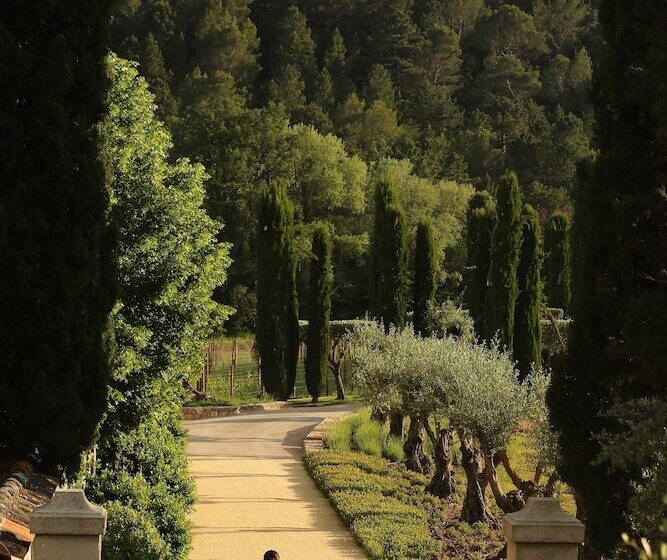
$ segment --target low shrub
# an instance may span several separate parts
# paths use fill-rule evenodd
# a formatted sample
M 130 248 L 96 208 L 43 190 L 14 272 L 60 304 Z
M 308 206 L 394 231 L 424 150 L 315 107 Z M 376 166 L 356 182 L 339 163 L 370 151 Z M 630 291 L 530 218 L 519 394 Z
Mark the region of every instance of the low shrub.
M 384 516 L 377 516 L 373 515 L 358 519 L 352 525 L 352 530 L 359 541 L 373 559 L 393 560 L 418 559 L 423 560 L 437 557 L 441 544 L 431 536 L 428 526 L 407 520 L 388 519 Z
M 415 506 L 411 506 L 395 498 L 371 492 L 351 492 L 343 491 L 331 493 L 330 497 L 333 505 L 345 522 L 350 523 L 359 518 L 371 515 L 381 515 L 392 518 L 401 518 L 426 520 L 427 514 Z
M 342 452 L 351 450 L 353 433 L 364 420 L 365 417 L 363 413 L 357 413 L 349 416 L 335 423 L 327 432 L 325 439 L 325 445 L 329 448 L 333 450 Z
M 403 462 L 405 459 L 405 453 L 403 447 L 403 443 L 401 439 L 395 436 L 390 435 L 383 441 L 382 450 L 382 456 L 388 460 L 394 462 Z
M 340 453 L 330 450 L 326 450 L 315 454 L 307 454 L 305 458 L 306 467 L 310 470 L 315 467 L 321 465 L 352 465 L 357 467 L 363 471 L 370 474 L 389 474 L 392 470 L 390 466 L 381 458 L 368 456 L 352 452 L 346 452 Z
M 398 472 L 385 475 L 370 474 L 353 465 L 322 465 L 311 470 L 313 478 L 320 488 L 328 495 L 340 491 L 376 492 L 390 497 L 402 494 L 408 491 L 412 488 L 409 480 L 403 477 Z
M 102 554 L 102 560 L 126 560 L 130 558 L 138 558 L 134 555 L 139 553 L 141 560 L 163 560 L 171 557 L 169 548 L 163 539 L 150 516 L 129 506 L 114 501 L 106 504 L 106 508 L 108 516 L 108 529 L 103 541 Z
M 383 444 L 386 438 L 384 428 L 379 422 L 369 419 L 358 426 L 353 435 L 353 441 L 355 448 L 359 451 L 368 455 L 382 457 Z
M 434 558 L 440 547 L 439 542 L 431 536 L 431 527 L 438 527 L 444 524 L 442 505 L 438 499 L 425 493 L 426 477 L 408 471 L 402 466 L 391 466 L 384 459 L 353 452 L 336 452 L 331 449 L 319 453 L 307 454 L 304 461 L 307 469 L 316 483 L 330 499 L 338 514 L 351 528 L 354 535 L 373 560 L 399 560 L 417 558 L 424 560 Z

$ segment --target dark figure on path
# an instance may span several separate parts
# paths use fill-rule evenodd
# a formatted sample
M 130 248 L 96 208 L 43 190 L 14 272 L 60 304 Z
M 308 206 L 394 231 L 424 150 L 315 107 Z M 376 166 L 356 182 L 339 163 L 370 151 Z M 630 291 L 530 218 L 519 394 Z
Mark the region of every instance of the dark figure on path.
M 268 550 L 270 551 L 265 552 L 263 559 L 264 560 L 280 560 L 280 556 L 277 552 L 273 550 Z

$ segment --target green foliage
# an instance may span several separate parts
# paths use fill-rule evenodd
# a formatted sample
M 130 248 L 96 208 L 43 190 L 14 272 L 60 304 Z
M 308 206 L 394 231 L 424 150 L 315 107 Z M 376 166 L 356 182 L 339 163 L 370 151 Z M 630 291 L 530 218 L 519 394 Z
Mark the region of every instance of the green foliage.
M 118 233 L 119 248 L 120 298 L 114 316 L 118 349 L 111 386 L 111 406 L 102 429 L 104 438 L 111 438 L 118 431 L 129 431 L 152 409 L 164 402 L 179 401 L 183 381 L 198 375 L 202 364 L 201 349 L 214 331 L 220 328 L 231 310 L 212 301 L 211 294 L 226 280 L 226 271 L 230 264 L 229 246 L 216 240 L 221 227 L 203 211 L 205 171 L 202 167 L 183 159 L 171 164 L 169 159 L 170 135 L 156 117 L 154 101 L 145 80 L 138 75 L 135 65 L 112 54 L 107 58 L 107 70 L 111 86 L 106 95 L 107 112 L 99 128 L 101 152 L 112 200 L 110 218 Z
M 429 334 L 428 323 L 429 307 L 435 301 L 435 293 L 438 274 L 438 260 L 434 241 L 433 228 L 430 220 L 423 219 L 417 226 L 415 255 L 414 301 L 413 323 L 415 331 L 423 335 Z
M 570 298 L 570 224 L 568 216 L 562 213 L 555 213 L 550 216 L 545 229 L 544 243 L 545 249 L 544 272 L 545 288 L 547 303 L 553 307 L 559 307 L 567 312 L 569 310 Z
M 468 340 L 473 340 L 475 337 L 475 325 L 468 311 L 458 305 L 450 300 L 447 300 L 441 304 L 429 304 L 427 311 L 427 328 L 429 333 L 433 336 L 440 338 L 451 336 Z
M 489 341 L 497 335 L 502 344 L 511 352 L 513 344 L 515 306 L 518 295 L 517 272 L 521 246 L 521 196 L 516 175 L 508 172 L 501 180 L 496 193 L 497 205 L 497 223 L 493 232 L 490 260 L 484 308 L 484 335 Z
M 262 381 L 267 391 L 279 399 L 288 399 L 294 386 L 299 339 L 298 312 L 295 271 L 296 263 L 294 240 L 293 206 L 287 197 L 285 187 L 276 180 L 260 193 L 258 204 L 257 257 L 258 268 L 257 279 L 257 343 L 262 365 Z
M 20 457 L 37 449 L 42 459 L 41 469 L 51 471 L 66 467 L 70 474 L 77 471 L 81 452 L 94 444 L 106 406 L 113 338 L 109 318 L 115 300 L 114 237 L 107 219 L 109 199 L 99 158 L 95 125 L 102 114 L 105 81 L 103 60 L 107 49 L 109 10 L 107 2 L 90 2 L 84 6 L 51 2 L 39 4 L 16 2 L 4 3 L 0 20 L 0 101 L 4 108 L 0 117 L 0 149 L 4 162 L 0 171 L 0 257 L 2 264 L 0 275 L 0 385 L 2 389 L 0 444 Z
M 107 532 L 103 541 L 102 554 L 103 560 L 124 560 L 139 552 L 143 560 L 163 560 L 170 557 L 167 545 L 161 537 L 150 515 L 118 502 L 111 502 L 106 505 L 108 520 Z
M 324 381 L 328 373 L 328 356 L 330 349 L 330 326 L 331 296 L 333 280 L 333 273 L 331 263 L 331 239 L 329 230 L 326 225 L 319 225 L 313 235 L 312 249 L 313 255 L 310 265 L 309 320 L 306 341 L 307 353 L 305 361 L 306 379 L 307 389 L 315 402 L 322 393 Z
M 467 217 L 467 279 L 464 300 L 474 322 L 476 330 L 479 335 L 484 334 L 484 306 L 486 295 L 488 274 L 491 257 L 492 238 L 497 219 L 495 203 L 488 192 L 483 191 L 473 195 L 469 202 Z
M 383 426 L 379 422 L 371 420 L 367 420 L 362 423 L 354 430 L 352 439 L 355 449 L 365 454 L 378 457 L 382 456 L 383 445 L 382 444 L 385 437 Z
M 664 256 L 667 252 L 667 202 L 664 195 L 664 159 L 653 147 L 664 144 L 666 109 L 664 102 L 665 70 L 663 21 L 667 13 L 667 6 L 642 1 L 624 2 L 605 0 L 600 5 L 600 22 L 604 41 L 599 62 L 595 66 L 595 92 L 596 136 L 599 148 L 598 160 L 584 164 L 574 195 L 574 215 L 571 235 L 572 257 L 572 291 L 571 314 L 573 322 L 568 361 L 555 369 L 549 401 L 553 422 L 560 432 L 563 458 L 560 470 L 565 481 L 580 495 L 587 515 L 587 529 L 591 547 L 599 554 L 609 554 L 618 543 L 619 533 L 633 529 L 632 505 L 646 482 L 643 476 L 654 468 L 653 458 L 646 455 L 647 443 L 637 441 L 633 428 L 638 419 L 628 422 L 614 420 L 612 412 L 625 405 L 631 410 L 638 400 L 656 398 L 664 402 L 667 324 L 664 311 L 667 301 L 664 280 Z M 593 434 L 602 434 L 620 450 L 624 440 L 628 459 L 638 459 L 633 466 L 613 461 Z
M 517 271 L 518 295 L 515 311 L 514 330 L 514 343 L 513 356 L 517 363 L 517 368 L 520 373 L 521 379 L 527 377 L 533 369 L 538 372 L 541 368 L 542 343 L 541 336 L 542 302 L 542 288 L 541 273 L 542 261 L 541 230 L 539 222 L 539 217 L 533 208 L 527 205 L 523 209 L 522 222 L 522 238 L 520 259 Z
M 341 453 L 326 451 L 321 453 L 309 454 L 304 459 L 307 469 L 317 484 L 331 500 L 334 507 L 373 560 L 417 558 L 423 559 L 434 558 L 440 547 L 438 541 L 431 536 L 430 525 L 437 522 L 428 499 L 423 492 L 425 482 L 421 476 L 417 481 L 405 469 L 390 468 L 384 460 L 353 453 Z

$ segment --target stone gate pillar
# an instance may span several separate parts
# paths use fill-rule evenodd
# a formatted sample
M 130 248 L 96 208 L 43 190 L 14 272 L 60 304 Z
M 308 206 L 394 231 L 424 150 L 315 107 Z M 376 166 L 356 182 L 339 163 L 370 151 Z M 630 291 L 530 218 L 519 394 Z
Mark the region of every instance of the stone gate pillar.
M 36 508 L 31 516 L 30 528 L 35 537 L 31 548 L 32 560 L 101 560 L 102 535 L 106 532 L 107 513 L 102 507 L 91 504 L 86 498 L 83 489 L 59 489 L 55 493 L 51 501 L 43 506 Z
M 517 512 L 505 515 L 503 519 L 503 528 L 507 541 L 507 560 L 577 560 L 579 549 L 584 540 L 585 532 L 585 527 L 579 520 L 563 512 L 558 501 L 554 498 L 529 498 L 528 502 L 524 508 Z

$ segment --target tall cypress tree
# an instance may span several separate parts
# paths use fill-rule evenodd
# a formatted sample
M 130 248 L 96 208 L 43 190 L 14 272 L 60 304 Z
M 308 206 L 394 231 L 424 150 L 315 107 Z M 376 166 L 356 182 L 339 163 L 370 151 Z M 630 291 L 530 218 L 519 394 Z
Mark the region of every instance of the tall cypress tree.
M 624 436 L 623 426 L 609 418 L 610 405 L 635 407 L 630 400 L 651 398 L 664 399 L 667 392 L 667 299 L 665 263 L 667 256 L 667 199 L 664 192 L 667 181 L 667 107 L 664 93 L 667 86 L 667 45 L 664 30 L 667 13 L 667 4 L 645 0 L 602 0 L 600 8 L 600 20 L 604 38 L 601 61 L 596 69 L 594 97 L 599 158 L 583 168 L 575 193 L 572 233 L 572 330 L 569 336 L 569 362 L 555 369 L 548 397 L 552 420 L 559 431 L 562 454 L 560 472 L 579 497 L 585 513 L 589 544 L 598 556 L 607 553 L 618 543 L 620 533 L 630 528 L 629 503 L 655 465 L 650 463 L 627 470 L 623 466 L 634 459 L 627 454 L 619 464 L 599 459 L 600 443 L 595 435 L 606 431 Z
M 485 295 L 484 335 L 489 341 L 498 333 L 501 343 L 511 351 L 513 346 L 514 320 L 514 312 L 518 293 L 517 276 L 521 242 L 521 197 L 517 177 L 511 171 L 501 178 L 496 194 L 498 220 L 493 235 L 487 289 Z
M 545 245 L 544 274 L 546 297 L 548 305 L 568 311 L 570 302 L 570 243 L 569 239 L 570 229 L 569 219 L 566 214 L 557 211 L 548 220 L 545 231 Z
M 481 336 L 484 332 L 484 308 L 491 253 L 492 237 L 497 218 L 495 206 L 495 202 L 488 192 L 484 191 L 474 194 L 469 203 L 467 214 L 467 269 L 466 288 L 464 294 L 465 303 L 474 322 L 476 332 Z
M 330 319 L 333 276 L 331 261 L 332 244 L 330 231 L 328 226 L 324 224 L 318 224 L 313 235 L 312 247 L 313 257 L 310 263 L 310 284 L 307 339 L 307 353 L 305 363 L 306 383 L 308 391 L 312 398 L 313 402 L 317 402 L 322 392 L 324 382 L 328 373 L 328 355 L 330 348 Z
M 396 203 L 397 199 L 395 186 L 385 178 L 376 183 L 374 202 L 375 207 L 374 214 L 374 225 L 371 250 L 371 308 L 375 318 L 382 318 L 383 303 L 389 295 L 385 292 L 387 286 L 383 281 L 386 269 L 385 246 L 387 242 L 385 233 L 386 211 L 389 206 Z
M 98 1 L 61 3 L 54 0 L 36 3 L 11 0 L 3 3 L 0 12 L 0 150 L 4 157 L 0 170 L 0 203 L 5 215 L 0 242 L 0 384 L 3 393 L 0 402 L 0 442 L 23 454 L 38 448 L 45 468 L 68 467 L 70 473 L 78 464 L 79 453 L 93 443 L 106 405 L 109 371 L 110 313 L 115 297 L 115 273 L 112 238 L 107 222 L 108 198 L 98 154 L 96 126 L 102 112 L 105 81 L 104 57 L 107 47 L 108 2 Z
M 525 378 L 531 371 L 531 366 L 538 370 L 541 366 L 541 304 L 542 294 L 540 269 L 542 262 L 541 233 L 538 213 L 530 206 L 525 204 L 522 217 L 522 238 L 521 251 L 517 275 L 519 291 L 515 310 L 514 339 L 514 347 L 513 356 L 516 361 L 521 378 Z
M 434 301 L 437 281 L 438 267 L 438 260 L 436 251 L 432 224 L 429 219 L 422 219 L 417 225 L 415 256 L 414 301 L 414 312 L 413 321 L 415 331 L 426 336 L 428 308 L 429 304 Z
M 407 227 L 404 213 L 396 201 L 397 197 L 394 185 L 383 179 L 376 185 L 374 230 L 372 252 L 372 269 L 373 307 L 376 318 L 383 321 L 386 329 L 393 325 L 400 329 L 404 327 L 407 304 L 408 277 L 407 270 L 408 261 L 407 236 Z
M 296 374 L 299 341 L 298 306 L 296 287 L 296 262 L 294 240 L 294 209 L 287 196 L 285 186 L 275 181 L 260 192 L 258 207 L 257 260 L 257 342 L 261 360 L 262 379 L 265 389 L 276 398 L 287 399 L 293 390 Z

